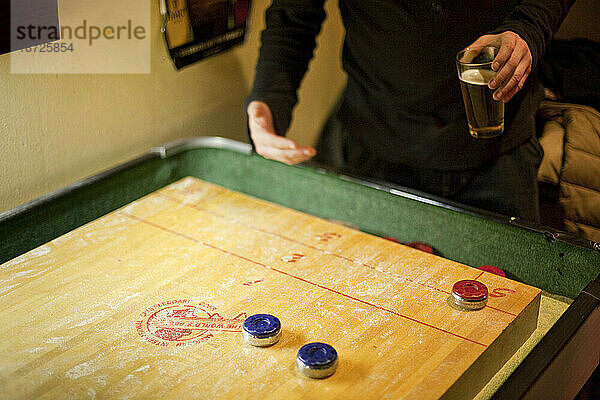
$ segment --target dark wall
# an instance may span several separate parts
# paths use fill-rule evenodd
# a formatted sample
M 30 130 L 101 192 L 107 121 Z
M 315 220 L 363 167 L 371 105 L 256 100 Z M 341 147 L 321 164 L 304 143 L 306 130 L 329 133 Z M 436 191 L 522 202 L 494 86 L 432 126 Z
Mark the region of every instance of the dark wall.
M 600 0 L 577 0 L 571 9 L 567 17 L 556 35 L 557 39 L 568 39 L 585 38 L 600 42 Z

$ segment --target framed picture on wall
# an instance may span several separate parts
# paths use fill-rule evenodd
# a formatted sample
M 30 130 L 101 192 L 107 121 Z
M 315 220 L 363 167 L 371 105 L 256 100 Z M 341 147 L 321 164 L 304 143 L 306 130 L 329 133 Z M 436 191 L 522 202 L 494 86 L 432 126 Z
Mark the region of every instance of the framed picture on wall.
M 250 4 L 250 0 L 162 0 L 161 11 L 164 17 L 163 31 L 168 49 L 176 68 L 178 69 L 210 56 L 224 51 L 243 42 L 245 36 Z
M 58 8 L 57 0 L 3 0 L 0 6 L 0 54 L 4 54 L 20 50 L 45 44 L 59 39 L 60 34 Z

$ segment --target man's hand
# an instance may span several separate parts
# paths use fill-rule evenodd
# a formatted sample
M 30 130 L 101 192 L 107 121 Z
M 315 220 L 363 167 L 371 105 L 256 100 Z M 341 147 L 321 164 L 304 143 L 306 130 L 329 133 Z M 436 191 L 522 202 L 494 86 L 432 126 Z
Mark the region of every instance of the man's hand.
M 494 99 L 502 101 L 506 103 L 522 88 L 531 71 L 532 65 L 532 56 L 529 48 L 526 42 L 518 35 L 511 31 L 507 31 L 500 34 L 494 35 L 485 35 L 480 37 L 467 48 L 472 48 L 490 45 L 494 45 L 499 47 L 499 51 L 492 65 L 492 69 L 498 73 L 493 80 L 489 82 L 488 87 L 493 90 L 496 89 L 493 95 Z
M 258 101 L 254 101 L 249 104 L 247 109 L 250 133 L 252 139 L 257 153 L 266 158 L 282 162 L 291 165 L 303 162 L 311 158 L 316 154 L 316 150 L 309 146 L 300 147 L 293 140 L 277 135 L 274 129 L 274 125 L 271 111 L 266 103 Z

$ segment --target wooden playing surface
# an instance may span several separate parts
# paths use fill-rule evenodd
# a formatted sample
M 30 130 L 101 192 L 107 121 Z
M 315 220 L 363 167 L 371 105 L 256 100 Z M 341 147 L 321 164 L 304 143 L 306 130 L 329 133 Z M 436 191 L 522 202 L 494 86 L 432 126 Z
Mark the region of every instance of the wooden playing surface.
M 0 398 L 247 398 L 258 395 L 273 399 L 312 398 L 464 398 L 474 395 L 536 327 L 540 290 L 333 223 L 187 177 L 0 266 L 0 333 Z M 339 355 L 338 372 L 325 380 L 312 380 L 296 373 L 295 358 L 298 348 L 311 341 L 323 341 L 335 347 Z M 256 348 L 243 343 L 240 331 L 244 317 L 257 313 L 271 313 L 281 320 L 283 332 L 280 342 L 269 348 Z M 486 284 L 491 292 L 488 304 L 483 310 L 466 312 L 453 308 L 448 301 L 452 283 L 462 279 L 476 279 Z

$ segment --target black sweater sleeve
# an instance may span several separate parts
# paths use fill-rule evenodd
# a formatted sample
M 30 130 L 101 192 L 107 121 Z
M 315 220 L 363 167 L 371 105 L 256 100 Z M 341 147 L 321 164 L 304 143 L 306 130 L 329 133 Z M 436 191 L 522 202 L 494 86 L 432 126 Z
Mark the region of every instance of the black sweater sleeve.
M 306 71 L 316 45 L 315 39 L 320 31 L 322 23 L 325 18 L 325 12 L 323 6 L 324 0 L 274 0 L 266 12 L 266 27 L 261 36 L 262 43 L 252 91 L 246 101 L 246 108 L 248 103 L 255 100 L 262 101 L 269 105 L 273 115 L 276 132 L 281 135 L 285 135 L 291 122 L 292 110 L 297 101 L 297 90 Z
M 525 0 L 520 3 L 503 23 L 502 25 L 490 33 L 500 33 L 506 31 L 512 31 L 518 34 L 522 39 L 526 41 L 532 54 L 533 62 L 532 68 L 535 68 L 538 64 L 553 36 L 559 28 L 561 24 L 575 0 Z

